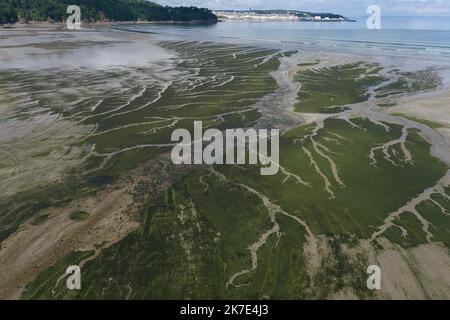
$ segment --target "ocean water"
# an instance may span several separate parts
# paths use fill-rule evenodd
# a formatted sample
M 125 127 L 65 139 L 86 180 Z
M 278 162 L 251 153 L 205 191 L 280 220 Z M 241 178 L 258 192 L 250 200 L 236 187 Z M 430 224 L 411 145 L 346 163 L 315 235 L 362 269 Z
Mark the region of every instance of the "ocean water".
M 357 22 L 293 22 L 289 21 L 269 22 L 239 21 L 224 21 L 212 26 L 160 25 L 151 24 L 122 26 L 119 28 L 139 32 L 146 32 L 155 33 L 161 40 L 187 40 L 235 42 L 253 44 L 262 44 L 279 47 L 296 49 L 299 45 L 308 46 L 322 46 L 322 48 L 334 48 L 371 49 L 404 54 L 435 55 L 445 58 L 450 58 L 450 17 L 382 17 L 382 30 L 368 30 L 366 24 L 367 17 L 355 18 Z

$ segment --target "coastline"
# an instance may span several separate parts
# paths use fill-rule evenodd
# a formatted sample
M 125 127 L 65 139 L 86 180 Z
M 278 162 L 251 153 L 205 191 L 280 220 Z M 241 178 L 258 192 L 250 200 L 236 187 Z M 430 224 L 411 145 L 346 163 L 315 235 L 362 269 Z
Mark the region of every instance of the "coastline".
M 288 19 L 258 19 L 236 18 L 235 19 L 231 18 L 219 17 L 219 22 L 237 21 L 256 22 L 288 22 L 309 23 L 337 23 L 350 22 L 355 23 L 358 21 L 353 19 L 335 20 L 312 20 L 300 19 L 296 20 Z
M 93 27 L 99 27 L 119 25 L 136 25 L 155 24 L 168 25 L 172 24 L 177 25 L 213 25 L 218 23 L 218 20 L 197 20 L 179 21 L 175 20 L 159 21 L 145 21 L 141 20 L 137 21 L 129 20 L 131 21 L 97 21 L 93 22 L 83 21 L 81 23 L 82 26 Z M 35 26 L 52 28 L 53 26 L 58 28 L 66 26 L 66 22 L 60 22 L 38 21 L 31 21 L 26 23 L 19 22 L 12 24 L 6 24 L 0 25 L 0 29 L 14 29 L 29 26 L 33 27 Z

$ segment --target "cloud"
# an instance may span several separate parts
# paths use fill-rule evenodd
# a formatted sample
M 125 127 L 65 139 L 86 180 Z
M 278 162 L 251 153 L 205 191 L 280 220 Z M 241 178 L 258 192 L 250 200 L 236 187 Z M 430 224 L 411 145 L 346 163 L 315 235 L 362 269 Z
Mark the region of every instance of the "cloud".
M 398 16 L 423 15 L 446 16 L 450 16 L 450 0 L 154 0 L 161 4 L 175 6 L 191 6 L 191 5 L 213 9 L 246 9 L 250 8 L 259 9 L 292 9 L 319 12 L 329 12 L 338 13 L 354 17 L 362 16 L 366 15 L 366 10 L 369 5 L 377 5 L 381 7 L 382 11 L 385 15 Z

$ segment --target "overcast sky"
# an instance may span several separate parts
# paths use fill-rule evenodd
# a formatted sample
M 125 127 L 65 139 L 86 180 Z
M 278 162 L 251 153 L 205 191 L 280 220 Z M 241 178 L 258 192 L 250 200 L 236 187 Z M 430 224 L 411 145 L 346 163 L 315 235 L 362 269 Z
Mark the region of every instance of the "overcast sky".
M 306 11 L 339 13 L 351 17 L 357 17 L 366 15 L 366 10 L 369 5 L 374 4 L 379 5 L 383 14 L 393 16 L 429 15 L 440 16 L 450 16 L 450 0 L 154 0 L 155 2 L 166 5 L 177 6 L 192 6 L 206 7 L 212 9 L 247 9 L 250 7 L 254 9 L 294 9 Z

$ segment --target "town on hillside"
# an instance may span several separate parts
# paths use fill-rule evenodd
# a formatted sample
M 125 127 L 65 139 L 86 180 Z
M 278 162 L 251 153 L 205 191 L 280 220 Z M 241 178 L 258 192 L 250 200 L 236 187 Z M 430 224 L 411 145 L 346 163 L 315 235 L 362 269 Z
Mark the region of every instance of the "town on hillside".
M 222 10 L 217 10 L 213 12 L 220 20 L 244 20 L 267 21 L 299 21 L 322 22 L 333 22 L 354 21 L 341 15 L 330 13 L 316 13 L 292 10 L 254 10 L 250 9 L 246 11 Z

